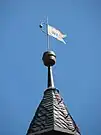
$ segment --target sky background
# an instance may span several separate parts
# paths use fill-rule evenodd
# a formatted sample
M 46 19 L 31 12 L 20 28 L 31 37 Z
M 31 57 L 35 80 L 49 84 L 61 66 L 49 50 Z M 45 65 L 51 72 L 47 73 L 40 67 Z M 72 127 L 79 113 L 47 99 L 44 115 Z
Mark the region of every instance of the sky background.
M 47 50 L 46 40 L 46 36 L 40 31 L 39 26 L 40 22 L 46 19 L 47 15 L 49 19 L 49 24 L 57 28 L 61 29 L 64 33 L 69 35 L 66 39 L 67 44 L 66 45 L 58 41 L 52 37 L 50 37 L 50 41 L 51 49 L 55 51 L 57 58 L 56 64 L 53 69 L 55 86 L 59 89 L 65 103 L 74 119 L 79 126 L 82 135 L 101 135 L 101 0 L 35 0 L 0 0 L 0 135 L 25 135 L 36 110 L 43 96 L 43 92 L 47 87 L 47 70 L 42 62 L 42 56 L 43 52 Z

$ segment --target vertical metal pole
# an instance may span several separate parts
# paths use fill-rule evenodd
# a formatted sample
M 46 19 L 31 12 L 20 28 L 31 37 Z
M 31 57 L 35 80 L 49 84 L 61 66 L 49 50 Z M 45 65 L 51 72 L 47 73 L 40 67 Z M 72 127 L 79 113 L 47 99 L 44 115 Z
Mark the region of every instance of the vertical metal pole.
M 48 16 L 47 18 L 46 28 L 47 34 L 47 47 L 48 51 L 50 48 L 49 44 L 49 40 L 48 29 Z
M 54 83 L 52 71 L 52 66 L 48 66 L 48 85 L 47 83 L 49 89 L 50 87 L 53 88 L 54 88 Z

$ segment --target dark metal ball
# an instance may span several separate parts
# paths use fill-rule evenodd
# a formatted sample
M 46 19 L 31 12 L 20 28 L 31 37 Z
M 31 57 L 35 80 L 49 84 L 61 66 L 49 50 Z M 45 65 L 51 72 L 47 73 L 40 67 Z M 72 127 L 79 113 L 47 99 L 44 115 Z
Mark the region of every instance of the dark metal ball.
M 52 51 L 47 51 L 45 52 L 44 53 L 42 59 L 45 66 L 53 66 L 56 62 L 56 56 L 54 52 Z
M 41 29 L 43 27 L 41 23 L 39 26 Z

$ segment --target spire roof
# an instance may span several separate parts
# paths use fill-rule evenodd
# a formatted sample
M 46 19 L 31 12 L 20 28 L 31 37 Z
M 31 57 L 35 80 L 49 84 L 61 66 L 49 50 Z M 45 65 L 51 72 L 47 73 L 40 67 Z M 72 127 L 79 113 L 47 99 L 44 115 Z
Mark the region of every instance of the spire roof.
M 69 112 L 64 103 L 63 99 L 60 94 L 59 92 L 60 91 L 55 88 L 53 79 L 52 70 L 52 66 L 55 64 L 56 60 L 56 56 L 54 52 L 52 51 L 48 51 L 43 54 L 43 58 L 44 65 L 48 67 L 48 81 L 47 86 L 49 87 L 45 90 L 44 95 L 40 103 L 38 108 L 37 109 L 34 117 L 33 120 L 32 120 L 28 130 L 27 135 L 53 135 L 57 133 L 60 135 L 80 135 L 80 134 L 79 130 Z
M 27 133 L 27 135 L 34 135 L 39 134 L 46 133 L 50 131 L 56 131 L 69 134 L 72 135 L 80 135 L 80 133 L 74 121 L 69 113 L 69 112 L 66 107 L 63 101 L 63 99 L 62 99 L 58 90 L 54 88 L 51 88 L 47 89 L 44 93 L 44 95 L 41 102 L 40 101 L 39 107 L 38 107 L 34 117 L 30 125 L 29 129 Z

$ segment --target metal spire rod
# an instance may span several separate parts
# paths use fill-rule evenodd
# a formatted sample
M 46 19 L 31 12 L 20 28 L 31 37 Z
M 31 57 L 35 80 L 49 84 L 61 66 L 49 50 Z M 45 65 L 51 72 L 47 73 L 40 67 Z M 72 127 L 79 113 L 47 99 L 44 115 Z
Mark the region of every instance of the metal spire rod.
M 47 21 L 46 25 L 47 37 L 47 50 L 51 49 L 50 48 L 49 44 L 49 40 L 48 29 L 48 15 L 47 17 Z
M 48 27 L 48 17 L 47 15 L 46 21 L 42 21 L 40 25 L 39 26 L 42 32 L 46 35 L 47 39 L 47 50 L 50 50 L 49 40 Z M 43 26 L 45 25 L 45 30 Z
M 52 66 L 48 66 L 48 82 L 47 87 L 49 88 L 51 88 L 49 87 L 54 88 L 54 84 L 52 71 Z

